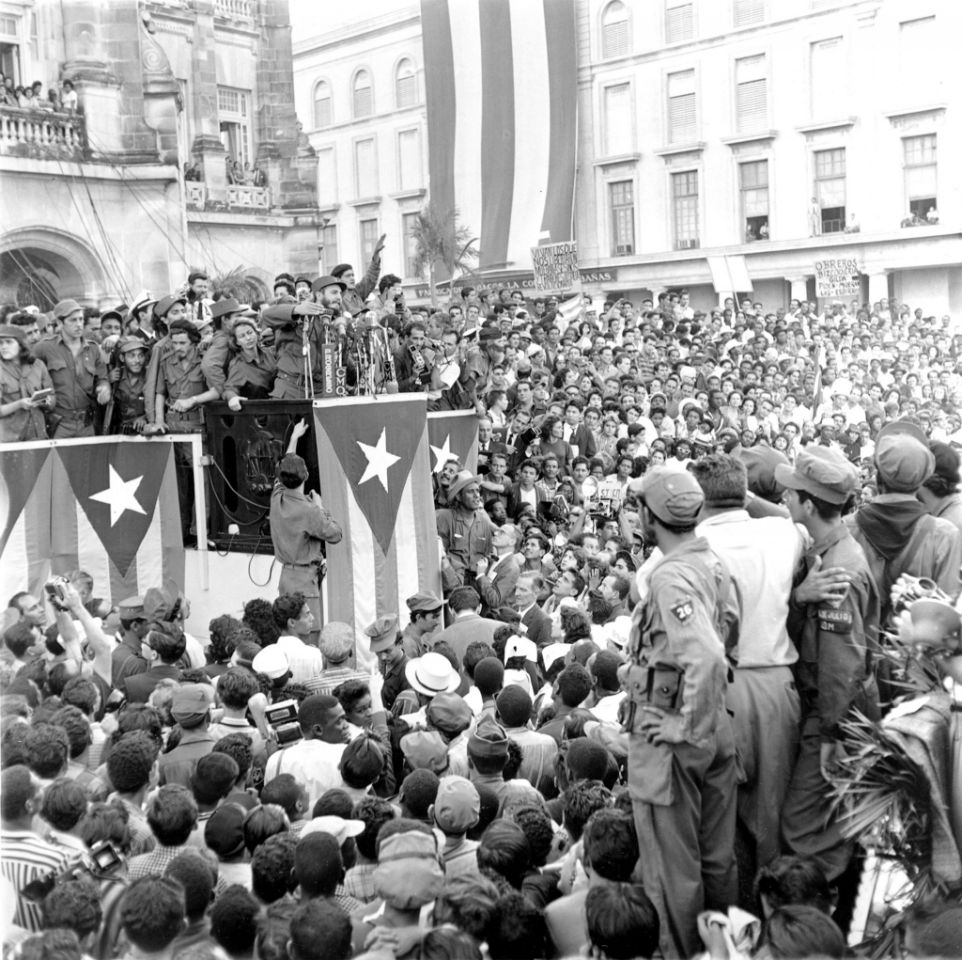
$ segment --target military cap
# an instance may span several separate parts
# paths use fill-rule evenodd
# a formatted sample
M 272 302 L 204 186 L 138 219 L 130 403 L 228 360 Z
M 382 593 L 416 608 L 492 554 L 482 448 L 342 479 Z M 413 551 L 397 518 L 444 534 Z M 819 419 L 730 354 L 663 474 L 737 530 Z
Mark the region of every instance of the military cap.
M 395 645 L 397 637 L 398 619 L 394 614 L 378 618 L 363 631 L 370 639 L 370 648 L 372 653 L 379 653 L 389 649 Z
M 118 607 L 119 616 L 122 621 L 128 621 L 145 618 L 144 597 L 140 596 L 133 596 L 125 599 L 119 602 Z
M 694 477 L 686 469 L 663 466 L 649 471 L 637 486 L 646 506 L 658 519 L 667 524 L 684 526 L 690 524 L 694 524 L 704 501 L 704 494 Z
M 409 611 L 413 614 L 419 612 L 431 612 L 440 609 L 443 604 L 441 600 L 428 591 L 419 591 L 405 601 Z
M 79 310 L 83 309 L 79 303 L 74 299 L 65 299 L 58 302 L 53 309 L 54 316 L 58 319 L 62 319 Z
M 242 312 L 243 308 L 236 299 L 230 298 L 217 301 L 210 308 L 211 318 L 216 319 L 234 313 Z
M 854 491 L 858 482 L 858 473 L 855 467 L 839 452 L 829 447 L 810 445 L 799 451 L 794 468 L 786 463 L 775 466 L 775 480 L 784 487 L 798 491 L 803 491 L 819 499 L 835 505 L 844 504 Z
M 503 728 L 494 720 L 488 716 L 484 716 L 478 723 L 474 733 L 468 739 L 468 754 L 478 757 L 506 757 L 508 752 L 507 737 Z
M 157 301 L 154 307 L 154 315 L 159 318 L 163 318 L 176 303 L 186 304 L 186 299 L 178 296 L 167 296 Z

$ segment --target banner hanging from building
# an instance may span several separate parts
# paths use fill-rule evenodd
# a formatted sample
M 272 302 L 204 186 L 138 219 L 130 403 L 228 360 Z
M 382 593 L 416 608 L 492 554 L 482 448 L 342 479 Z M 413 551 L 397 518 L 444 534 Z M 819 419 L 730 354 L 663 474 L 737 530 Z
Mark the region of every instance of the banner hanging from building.
M 559 293 L 569 291 L 580 282 L 580 274 L 578 266 L 576 241 L 553 243 L 531 248 L 531 254 L 535 287 L 538 291 Z
M 458 222 L 479 237 L 481 271 L 526 263 L 533 237 L 558 242 L 572 239 L 577 129 L 577 50 L 574 0 L 421 0 L 432 203 L 443 211 L 458 211 Z
M 184 587 L 184 557 L 173 445 L 169 442 L 127 438 L 93 438 L 79 442 L 38 442 L 8 446 L 0 452 L 3 508 L 0 522 L 0 595 L 8 597 L 24 589 L 38 596 L 47 578 L 81 569 L 93 576 L 95 595 L 115 603 L 170 581 Z
M 857 260 L 853 258 L 822 259 L 815 262 L 816 298 L 846 298 L 860 297 L 861 292 L 861 273 Z
M 425 396 L 413 394 L 341 399 L 315 402 L 314 412 L 319 478 L 325 506 L 344 531 L 341 543 L 327 545 L 327 575 L 322 585 L 325 620 L 352 623 L 358 637 L 358 665 L 367 665 L 372 660 L 364 630 L 380 616 L 398 614 L 404 626 L 408 613 L 404 600 L 423 589 L 441 595 L 438 539 L 434 512 Z

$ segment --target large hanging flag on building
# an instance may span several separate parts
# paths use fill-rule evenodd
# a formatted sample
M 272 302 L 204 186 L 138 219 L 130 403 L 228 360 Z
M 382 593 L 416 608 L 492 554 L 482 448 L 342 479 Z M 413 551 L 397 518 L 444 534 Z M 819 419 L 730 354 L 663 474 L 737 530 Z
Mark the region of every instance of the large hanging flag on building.
M 532 242 L 571 240 L 577 136 L 577 60 L 574 0 L 421 0 L 430 162 L 430 191 L 433 204 L 440 210 L 458 210 L 458 222 L 480 238 L 480 269 L 499 269 L 512 264 L 528 266 Z
M 184 584 L 184 561 L 173 447 L 171 442 L 101 438 L 82 442 L 40 443 L 0 453 L 6 490 L 5 515 L 0 526 L 0 581 L 4 597 L 23 589 L 36 594 L 50 574 L 63 574 L 81 568 L 93 577 L 96 595 L 116 602 L 172 580 L 181 589 Z
M 478 423 L 475 411 L 441 411 L 428 414 L 429 441 L 431 454 L 430 458 L 432 473 L 436 476 L 450 459 L 457 459 L 464 468 L 476 474 L 478 463 Z
M 421 590 L 440 591 L 439 553 L 430 472 L 430 456 L 425 397 L 416 395 L 387 396 L 315 402 L 315 431 L 319 476 L 324 504 L 344 530 L 340 544 L 327 546 L 327 575 L 323 583 L 324 620 L 353 623 L 358 639 L 358 662 L 369 663 L 370 653 L 362 630 L 382 615 L 396 614 L 407 620 L 406 598 Z

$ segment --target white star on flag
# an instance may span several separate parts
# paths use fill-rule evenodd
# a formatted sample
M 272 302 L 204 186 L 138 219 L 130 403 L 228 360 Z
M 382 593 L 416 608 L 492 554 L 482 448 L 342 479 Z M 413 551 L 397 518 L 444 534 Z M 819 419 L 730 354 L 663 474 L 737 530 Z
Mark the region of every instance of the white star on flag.
M 443 445 L 440 446 L 430 445 L 432 451 L 437 458 L 433 470 L 433 474 L 439 474 L 449 460 L 454 459 L 454 455 L 450 446 L 450 433 L 445 437 Z
M 356 441 L 367 459 L 367 466 L 359 481 L 360 485 L 375 477 L 379 480 L 385 492 L 388 492 L 388 484 L 387 477 L 388 469 L 400 460 L 401 458 L 389 452 L 386 447 L 386 429 L 382 428 L 381 436 L 375 446 Z
M 136 493 L 143 479 L 143 475 L 128 481 L 123 480 L 111 464 L 109 468 L 109 488 L 89 496 L 91 500 L 106 504 L 110 507 L 110 526 L 114 526 L 127 510 L 146 516 L 146 512 L 136 498 Z

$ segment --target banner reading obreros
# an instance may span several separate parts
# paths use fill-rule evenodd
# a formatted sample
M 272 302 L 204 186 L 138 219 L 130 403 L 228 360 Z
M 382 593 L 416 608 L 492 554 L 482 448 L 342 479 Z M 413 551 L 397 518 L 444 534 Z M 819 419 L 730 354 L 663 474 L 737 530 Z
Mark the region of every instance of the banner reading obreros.
M 857 261 L 853 258 L 822 259 L 815 262 L 816 298 L 849 298 L 861 296 L 861 272 Z

